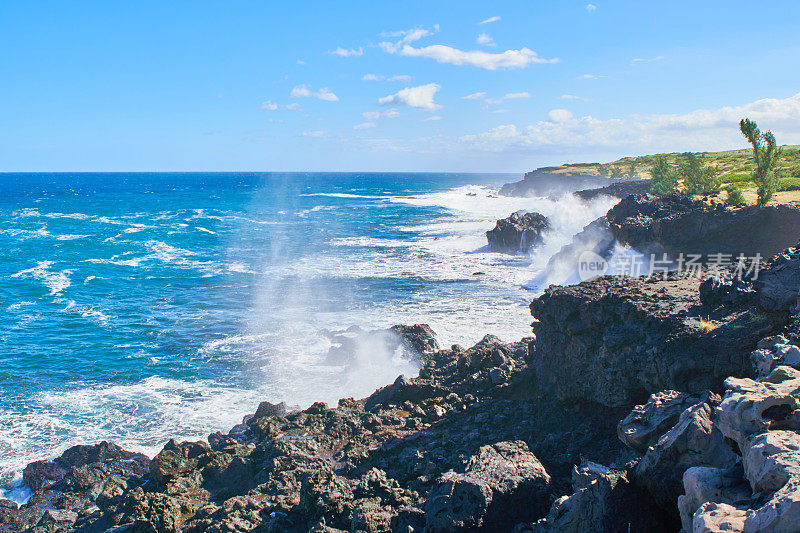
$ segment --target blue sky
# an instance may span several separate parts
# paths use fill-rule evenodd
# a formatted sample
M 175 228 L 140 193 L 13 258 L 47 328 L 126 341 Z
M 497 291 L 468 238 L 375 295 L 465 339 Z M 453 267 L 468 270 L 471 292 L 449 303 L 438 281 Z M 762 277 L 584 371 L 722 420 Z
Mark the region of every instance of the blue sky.
M 487 171 L 522 172 L 541 165 L 573 161 L 600 161 L 659 151 L 708 150 L 744 147 L 735 125 L 745 113 L 776 133 L 780 142 L 800 144 L 800 2 L 791 0 L 762 3 L 732 1 L 559 1 L 249 2 L 3 1 L 0 10 L 0 171 L 188 170 Z

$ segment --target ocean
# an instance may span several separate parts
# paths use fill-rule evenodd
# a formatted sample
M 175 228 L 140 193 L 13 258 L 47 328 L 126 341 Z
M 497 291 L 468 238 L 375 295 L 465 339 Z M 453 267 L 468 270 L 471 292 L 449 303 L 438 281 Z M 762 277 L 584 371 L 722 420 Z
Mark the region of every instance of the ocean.
M 215 430 L 227 431 L 264 400 L 306 406 L 317 400 L 334 404 L 342 397 L 363 397 L 401 375 L 417 375 L 418 361 L 371 346 L 361 346 L 343 362 L 326 359 L 333 333 L 355 327 L 370 329 L 425 322 L 436 331 L 441 345 L 472 345 L 488 333 L 510 342 L 531 334 L 528 304 L 537 292 L 530 285 L 551 257 L 584 226 L 605 213 L 614 202 L 604 197 L 585 204 L 568 195 L 558 199 L 497 197 L 496 189 L 518 175 L 360 173 L 62 173 L 58 174 L 0 174 L 0 497 L 23 498 L 20 471 L 29 461 L 54 457 L 71 445 L 107 440 L 152 455 L 170 438 L 203 438 Z M 485 233 L 500 219 L 519 209 L 538 211 L 550 219 L 553 229 L 533 255 L 506 255 L 487 251 Z

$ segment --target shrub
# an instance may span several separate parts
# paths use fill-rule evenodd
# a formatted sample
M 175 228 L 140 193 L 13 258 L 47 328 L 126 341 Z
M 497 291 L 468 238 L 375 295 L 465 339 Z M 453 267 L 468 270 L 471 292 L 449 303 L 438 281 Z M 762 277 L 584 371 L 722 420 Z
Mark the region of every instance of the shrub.
M 690 153 L 685 153 L 679 166 L 684 179 L 683 183 L 686 189 L 689 194 L 708 194 L 720 191 L 721 181 L 716 171 L 713 167 L 703 164 L 701 160 L 696 154 Z
M 764 206 L 774 195 L 778 186 L 778 179 L 775 172 L 777 162 L 781 155 L 781 151 L 778 147 L 774 136 L 770 130 L 763 134 L 754 122 L 745 117 L 740 123 L 740 130 L 752 146 L 756 168 L 752 174 L 752 181 L 756 183 L 758 196 L 758 206 Z
M 667 161 L 666 157 L 660 155 L 655 157 L 654 161 L 650 168 L 651 180 L 650 189 L 652 193 L 659 194 L 665 194 L 673 192 L 677 189 L 677 174 Z
M 725 189 L 727 193 L 726 205 L 731 206 L 739 205 L 745 202 L 745 199 L 740 188 L 735 185 L 728 185 Z

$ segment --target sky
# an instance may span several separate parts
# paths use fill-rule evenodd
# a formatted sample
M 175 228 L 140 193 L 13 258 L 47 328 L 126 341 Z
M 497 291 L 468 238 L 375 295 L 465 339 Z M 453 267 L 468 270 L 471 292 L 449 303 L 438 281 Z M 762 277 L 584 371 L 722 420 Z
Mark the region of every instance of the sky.
M 746 147 L 736 125 L 746 115 L 775 133 L 780 143 L 800 145 L 800 3 L 795 0 L 745 1 L 622 0 L 418 1 L 274 2 L 262 1 L 59 1 L 2 0 L 0 10 L 0 171 L 411 171 L 524 172 L 539 166 L 573 162 L 610 161 L 622 156 L 675 151 L 705 151 Z

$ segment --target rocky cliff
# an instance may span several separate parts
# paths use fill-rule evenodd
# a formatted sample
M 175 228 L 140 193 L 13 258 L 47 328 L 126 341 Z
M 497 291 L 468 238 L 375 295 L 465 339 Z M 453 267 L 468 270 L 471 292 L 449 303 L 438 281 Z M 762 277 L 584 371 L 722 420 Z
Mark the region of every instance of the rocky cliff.
M 546 217 L 538 213 L 532 212 L 517 212 L 504 219 L 497 220 L 496 227 L 486 233 L 489 249 L 493 251 L 507 253 L 524 253 L 543 242 L 543 233 L 550 228 L 550 224 Z
M 583 189 L 589 189 L 602 187 L 611 183 L 609 179 L 603 178 L 593 174 L 565 166 L 559 167 L 543 167 L 530 172 L 526 173 L 521 181 L 506 184 L 501 187 L 499 194 L 505 196 L 529 197 L 536 196 L 548 196 L 577 191 Z
M 426 326 L 397 327 L 381 334 L 418 353 L 422 366 L 418 378 L 401 377 L 364 399 L 341 399 L 335 408 L 319 402 L 301 412 L 264 402 L 238 426 L 198 442 L 169 442 L 153 460 L 107 443 L 73 448 L 54 460 L 30 464 L 24 478 L 35 493 L 23 507 L 0 499 L 0 529 L 37 532 L 364 531 L 603 531 L 799 531 L 800 522 L 800 320 L 791 314 L 798 304 L 799 253 L 793 247 L 772 258 L 763 274 L 766 281 L 734 279 L 723 272 L 703 280 L 602 277 L 572 287 L 552 287 L 531 303 L 534 335 L 510 345 L 488 336 L 471 348 L 440 349 Z

